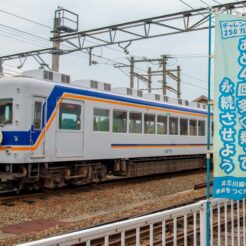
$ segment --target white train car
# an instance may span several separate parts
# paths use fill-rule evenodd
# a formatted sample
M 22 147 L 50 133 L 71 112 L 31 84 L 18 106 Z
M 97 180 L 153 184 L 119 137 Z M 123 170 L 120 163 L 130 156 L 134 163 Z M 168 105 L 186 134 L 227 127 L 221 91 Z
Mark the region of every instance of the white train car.
M 145 94 L 140 91 L 127 88 L 119 88 L 111 89 L 110 84 L 93 81 L 78 81 L 70 82 L 69 76 L 41 69 L 24 72 L 18 77 L 0 79 L 0 186 L 5 187 L 10 186 L 20 189 L 26 186 L 33 188 L 62 186 L 68 183 L 81 184 L 100 181 L 108 176 L 137 176 L 199 168 L 203 167 L 206 151 L 207 105 L 193 103 L 180 99 L 174 99 L 159 95 Z

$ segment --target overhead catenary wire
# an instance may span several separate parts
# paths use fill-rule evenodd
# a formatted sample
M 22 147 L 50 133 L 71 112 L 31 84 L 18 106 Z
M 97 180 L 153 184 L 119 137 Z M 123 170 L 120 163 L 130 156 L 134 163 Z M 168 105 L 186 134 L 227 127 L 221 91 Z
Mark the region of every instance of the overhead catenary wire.
M 192 9 L 194 9 L 191 5 L 186 2 L 182 0 L 177 0 L 180 2 Z
M 4 35 L 3 32 L 1 35 L 8 38 L 20 41 L 21 42 L 26 42 L 37 47 L 48 48 L 49 48 L 49 47 L 35 43 L 31 42 L 31 41 L 24 38 L 19 37 L 15 36 L 14 37 L 7 34 L 6 35 L 6 31 Z
M 18 29 L 5 25 L 1 24 L 0 23 L 1 27 L 9 29 L 13 32 L 15 32 L 17 32 L 12 35 L 15 35 L 21 42 L 25 42 L 27 41 L 33 45 L 40 46 L 47 48 L 46 46 L 43 46 L 47 43 L 45 42 L 50 43 L 50 40 L 34 34 Z M 13 16 L 36 24 L 44 27 L 50 30 L 52 30 L 52 28 L 48 26 L 24 17 L 22 17 L 4 10 L 0 10 L 0 11 Z M 90 54 L 99 59 L 101 59 L 107 61 L 106 63 L 100 62 L 97 63 L 101 64 L 108 65 L 114 65 L 119 63 L 113 59 L 107 58 L 101 55 L 98 55 L 94 53 Z M 70 55 L 85 59 L 87 59 L 86 58 L 76 54 L 68 54 Z M 110 47 L 106 47 L 119 52 L 122 53 L 122 51 Z M 63 44 L 62 43 L 61 47 L 71 48 L 70 46 Z M 179 0 L 184 3 L 191 8 L 194 9 L 194 8 L 182 0 Z M 135 67 L 135 69 L 141 71 L 145 71 L 145 70 Z M 33 44 L 34 40 L 38 40 L 39 45 L 35 42 Z M 87 54 L 89 53 L 87 52 L 82 50 L 82 53 Z M 91 41 L 87 40 L 88 42 L 97 43 L 92 41 Z M 25 35 L 25 37 L 21 37 L 21 35 Z M 19 36 L 16 33 L 20 34 L 19 35 Z M 5 32 L 6 34 L 6 29 Z M 120 63 L 123 64 L 125 63 Z
M 205 5 L 209 7 L 211 7 L 211 5 L 210 5 L 204 1 L 202 0 L 199 1 L 201 2 Z
M 16 74 L 16 75 L 20 73 L 11 69 L 4 68 L 4 70 L 12 73 Z
M 40 44 L 34 43 L 29 40 L 25 38 L 23 38 L 17 35 L 13 34 L 12 35 L 16 36 L 14 37 L 4 34 L 2 34 L 3 36 L 14 39 L 14 40 L 18 40 L 22 42 L 28 42 L 30 44 L 34 45 L 38 47 L 42 46 L 44 48 L 48 48 L 45 46 Z M 110 62 L 110 65 L 109 63 L 105 63 L 99 62 L 97 63 L 104 65 L 108 65 L 112 66 L 113 65 L 118 64 L 118 62 L 112 59 L 104 57 L 103 56 L 92 53 L 92 56 L 96 57 L 100 59 L 105 60 L 108 62 Z M 74 54 L 68 54 L 76 57 L 77 57 L 81 59 L 82 58 L 87 60 L 87 58 Z M 143 71 L 145 70 L 136 67 L 137 70 Z M 87 54 L 88 54 L 87 52 L 82 50 L 82 53 Z M 1 33 L 1 29 L 0 27 L 0 31 Z M 126 65 L 125 63 L 124 65 Z
M 207 81 L 201 79 L 191 75 L 181 72 L 182 75 L 194 80 L 201 82 L 205 84 L 207 84 Z
M 0 8 L 0 12 L 3 12 L 4 13 L 15 17 L 21 19 L 35 24 L 46 28 L 50 30 L 51 32 L 53 29 L 53 28 L 47 25 L 45 25 L 39 22 L 32 20 L 28 18 L 23 17 L 15 14 L 8 11 L 2 10 Z M 41 39 L 49 41 L 51 40 L 47 39 L 46 39 L 42 37 L 32 34 L 31 34 L 27 32 L 16 29 L 16 30 L 21 32 L 24 33 L 34 36 L 35 36 Z M 105 47 L 105 48 L 113 50 L 117 52 L 123 53 L 122 52 L 122 51 L 118 49 L 111 47 Z M 86 41 L 92 43 L 97 44 L 96 42 L 89 40 Z M 14 29 L 16 28 L 8 27 Z M 64 43 L 63 45 L 65 46 Z
M 221 5 L 223 4 L 218 1 L 214 0 L 211 0 L 214 2 L 218 4 L 222 4 Z
M 112 59 L 104 57 L 103 56 L 92 53 L 92 56 L 96 57 L 100 59 L 105 60 L 110 63 L 97 62 L 99 63 L 99 64 L 112 66 L 113 65 L 118 64 L 118 62 Z M 28 38 L 22 38 L 19 34 L 19 38 L 17 34 L 15 34 L 15 38 L 13 39 L 17 40 L 16 39 L 22 42 L 25 41 L 23 42 L 29 41 L 27 42 L 33 45 L 37 45 L 36 46 L 40 47 L 40 44 L 34 43 L 27 39 Z M 183 75 L 188 76 L 188 77 L 198 81 L 205 82 L 201 80 L 189 75 L 182 73 Z M 128 74 L 121 69 L 119 70 L 125 75 L 129 77 L 129 74 Z M 87 59 L 87 58 L 79 56 L 80 55 L 70 54 L 71 55 L 76 56 L 80 58 Z M 146 70 L 136 67 L 134 68 L 139 71 L 144 71 Z M 45 41 L 50 42 L 49 40 L 41 37 L 41 39 Z M 187 83 L 184 82 L 184 84 L 191 86 L 193 86 L 193 84 Z M 206 89 L 197 85 L 195 85 L 195 87 L 204 89 Z M 14 38 L 8 35 L 3 35 L 8 37 L 10 38 Z M 35 35 L 35 38 L 40 38 L 39 36 Z M 87 54 L 87 52 L 82 50 L 83 53 Z M 13 29 L 13 30 L 18 32 L 18 30 L 17 29 Z M 46 46 L 42 45 L 42 47 L 46 48 Z M 33 35 L 30 33 L 28 33 L 28 35 Z M 193 57 L 193 55 L 188 55 L 191 57 Z M 22 34 L 26 33 L 21 31 Z M 1 27 L 0 29 L 1 31 Z M 180 56 L 181 58 L 181 55 Z
M 10 73 L 14 75 L 19 75 L 19 72 L 14 71 L 10 69 L 4 68 L 4 72 L 5 74 L 7 70 L 8 73 Z
M 15 76 L 17 75 L 12 73 L 6 72 L 4 72 L 5 75 L 14 76 Z
M 50 27 L 46 25 L 42 24 L 39 22 L 29 19 L 28 18 L 17 15 L 8 11 L 7 11 L 0 9 L 0 12 L 4 13 L 8 15 L 10 15 L 17 18 L 27 21 L 40 26 L 50 29 Z
M 44 42 L 51 42 L 50 40 L 37 35 L 32 34 L 28 32 L 23 31 L 16 28 L 11 27 L 6 25 L 0 24 L 0 26 L 4 27 L 5 28 L 10 29 L 12 32 L 1 29 L 1 27 L 0 28 L 0 32 L 5 32 L 5 33 L 14 35 L 18 39 L 16 40 L 23 41 L 27 42 L 26 41 L 30 44 L 34 45 L 38 47 L 47 48 L 47 47 L 43 45 L 45 44 Z M 117 64 L 118 62 L 112 59 L 107 58 L 101 55 L 97 55 L 94 53 L 91 54 L 91 55 L 98 58 L 106 60 L 113 63 L 111 65 Z M 33 43 L 33 40 L 29 38 L 35 38 L 33 39 L 38 40 L 39 43 Z M 62 44 L 63 47 L 67 48 L 71 48 L 71 46 L 66 45 Z M 81 58 L 81 56 L 74 54 L 70 54 L 68 55 L 76 56 L 80 58 Z M 81 50 L 82 53 L 88 54 L 88 52 Z M 10 36 L 5 34 L 2 36 L 5 36 L 11 38 L 13 38 Z M 143 71 L 143 70 L 137 67 L 135 68 L 138 70 Z M 23 35 L 28 35 L 28 39 L 27 37 L 20 36 Z M 86 58 L 82 57 L 85 59 L 88 59 Z M 16 31 L 18 33 L 15 33 Z M 44 41 L 43 42 L 39 42 L 42 41 Z M 14 33 L 12 33 L 13 31 Z M 16 39 L 15 37 L 14 39 Z
M 211 0 L 216 3 L 224 6 L 224 4 L 216 0 Z M 240 14 L 240 12 L 235 10 L 234 11 L 238 14 Z M 205 4 L 204 1 L 200 0 L 202 2 Z
M 13 68 L 20 70 L 21 70 L 23 69 L 17 68 L 16 67 L 16 66 L 4 63 L 5 66 Z
M 177 54 L 172 56 L 178 58 L 180 59 L 181 58 L 206 58 L 209 56 L 206 54 L 201 54 L 203 53 L 199 54 Z
M 53 29 L 52 27 L 41 23 L 37 21 L 35 21 L 29 18 L 23 17 L 8 11 L 4 10 L 1 10 L 0 8 L 0 12 L 7 14 L 20 19 L 27 21 L 40 26 L 45 27 L 45 28 L 50 30 L 51 32 Z M 108 49 L 109 49 L 122 53 L 122 51 L 118 49 L 111 47 L 104 47 Z M 98 44 L 95 41 L 87 40 L 87 42 L 92 42 L 90 43 Z
M 130 77 L 130 75 L 120 68 L 118 68 L 118 70 L 128 77 Z
M 35 35 L 35 34 L 24 31 L 10 26 L 2 24 L 0 24 L 0 26 L 6 29 L 10 29 L 10 30 L 24 34 L 32 37 L 40 39 L 40 40 L 49 41 L 49 39 L 41 37 L 42 36 Z
M 195 10 L 195 8 L 193 7 L 185 1 L 183 0 L 177 0 L 187 6 L 193 10 Z M 203 14 L 199 12 L 202 16 L 206 18 L 206 15 Z M 213 23 L 215 22 L 213 21 L 212 21 Z M 207 4 L 206 3 L 206 5 L 207 5 Z M 210 6 L 209 7 L 210 9 Z

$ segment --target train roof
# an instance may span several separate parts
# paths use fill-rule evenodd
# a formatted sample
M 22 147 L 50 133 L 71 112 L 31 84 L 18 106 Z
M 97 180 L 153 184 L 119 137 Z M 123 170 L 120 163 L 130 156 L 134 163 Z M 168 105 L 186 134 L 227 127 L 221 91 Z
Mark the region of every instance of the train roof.
M 40 86 L 51 88 L 57 85 L 70 88 L 74 88 L 82 90 L 95 91 L 102 93 L 121 96 L 131 98 L 138 99 L 142 101 L 161 103 L 169 105 L 175 105 L 181 108 L 190 108 L 197 109 L 203 111 L 207 111 L 207 105 L 202 103 L 194 102 L 182 99 L 173 98 L 166 96 L 158 94 L 147 93 L 143 93 L 143 91 L 125 87 L 120 87 L 112 88 L 110 84 L 93 80 L 82 80 L 70 81 L 70 76 L 66 75 L 60 73 L 47 71 L 43 69 L 36 70 L 31 70 L 23 72 L 21 75 L 13 77 L 2 77 L 0 80 L 0 86 L 9 84 L 13 85 L 16 84 L 36 88 Z

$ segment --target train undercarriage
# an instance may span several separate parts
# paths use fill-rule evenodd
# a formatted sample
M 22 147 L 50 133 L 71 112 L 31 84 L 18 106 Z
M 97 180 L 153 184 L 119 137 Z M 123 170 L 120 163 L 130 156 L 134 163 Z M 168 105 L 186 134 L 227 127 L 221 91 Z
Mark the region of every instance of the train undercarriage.
M 13 164 L 0 164 L 0 189 L 8 189 L 13 188 L 17 190 L 28 189 L 38 189 L 47 188 L 51 189 L 68 185 L 82 185 L 101 182 L 109 179 L 113 177 L 122 178 L 145 176 L 157 174 L 178 172 L 188 170 L 200 169 L 205 168 L 205 155 L 193 155 L 189 156 L 182 156 L 142 158 L 128 159 L 107 160 L 73 163 L 75 162 L 57 163 Z

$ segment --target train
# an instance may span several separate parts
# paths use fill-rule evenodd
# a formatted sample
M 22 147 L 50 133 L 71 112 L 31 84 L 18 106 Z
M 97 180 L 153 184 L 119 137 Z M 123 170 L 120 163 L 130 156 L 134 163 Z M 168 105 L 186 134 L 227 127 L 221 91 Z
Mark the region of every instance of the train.
M 33 189 L 61 187 L 67 185 L 81 185 L 99 182 L 109 179 L 113 179 L 142 176 L 203 168 L 207 151 L 206 143 L 207 135 L 207 105 L 169 97 L 157 94 L 145 93 L 141 90 L 122 87 L 112 88 L 111 84 L 93 80 L 79 80 L 71 81 L 70 76 L 56 72 L 40 69 L 23 71 L 19 76 L 9 77 L 1 77 L 0 82 L 0 188 Z

